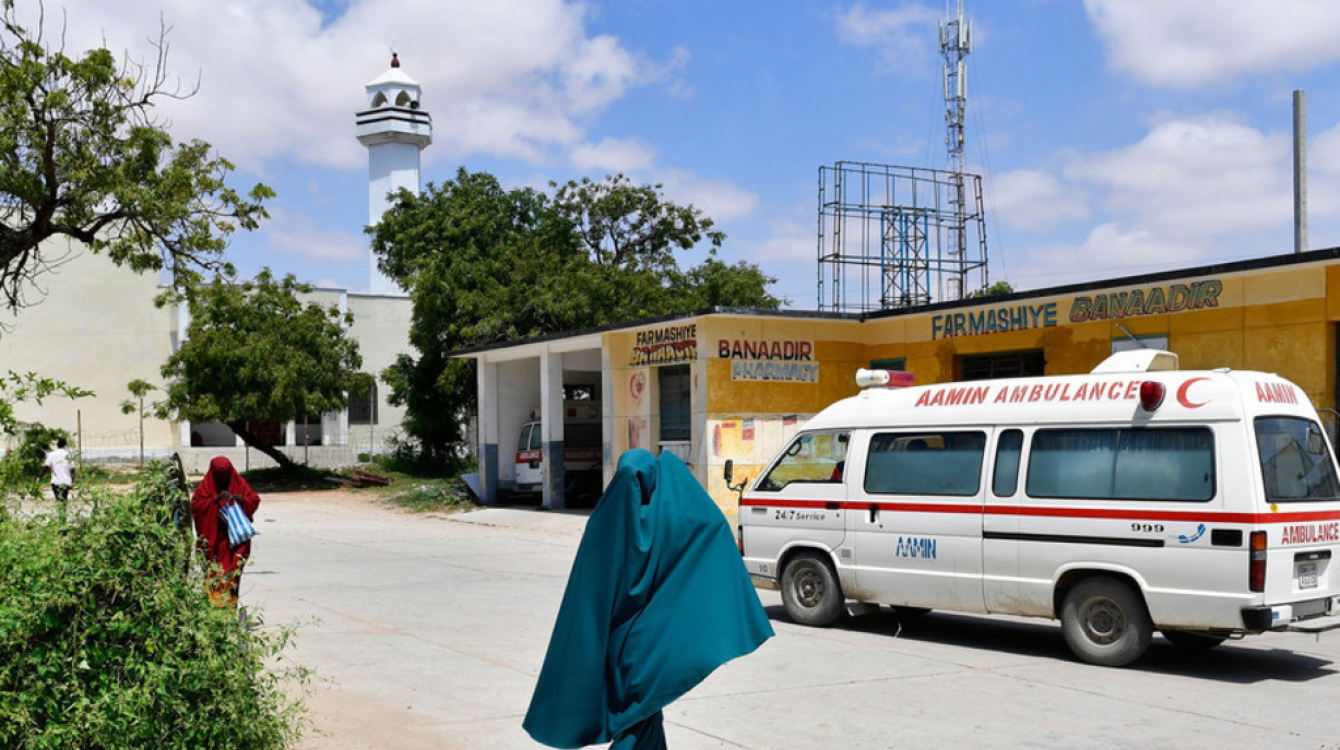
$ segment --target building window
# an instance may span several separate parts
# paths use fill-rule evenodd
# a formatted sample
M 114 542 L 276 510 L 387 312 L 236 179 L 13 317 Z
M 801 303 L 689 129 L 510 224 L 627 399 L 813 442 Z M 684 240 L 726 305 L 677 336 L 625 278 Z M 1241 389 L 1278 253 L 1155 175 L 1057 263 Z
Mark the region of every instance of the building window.
M 900 371 L 906 371 L 906 365 L 905 358 L 900 357 L 898 358 L 891 358 L 871 360 L 870 365 L 870 369 L 875 370 Z
M 1043 350 L 1028 350 L 1028 351 L 997 353 L 978 355 L 963 355 L 960 360 L 961 380 L 966 381 L 1018 377 L 1041 376 L 1045 374 L 1045 359 Z
M 1140 335 L 1131 337 L 1125 336 L 1112 339 L 1112 353 L 1141 349 L 1168 350 L 1168 336 L 1164 334 L 1157 334 L 1153 335 Z
M 294 417 L 294 446 L 318 446 L 323 444 L 323 423 L 320 415 L 299 415 Z
M 348 421 L 350 425 L 378 425 L 378 395 L 377 386 L 374 381 L 367 392 L 357 395 L 351 394 L 348 403 Z
M 690 365 L 659 367 L 658 375 L 659 397 L 660 431 L 659 440 L 664 441 L 691 441 L 691 418 L 692 414 L 691 393 L 691 378 Z

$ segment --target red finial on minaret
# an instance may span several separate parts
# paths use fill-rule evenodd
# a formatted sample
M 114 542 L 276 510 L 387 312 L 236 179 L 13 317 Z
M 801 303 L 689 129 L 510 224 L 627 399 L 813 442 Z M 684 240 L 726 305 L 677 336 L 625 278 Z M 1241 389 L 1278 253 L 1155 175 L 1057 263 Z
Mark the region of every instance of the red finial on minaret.
M 400 64 L 397 53 L 393 52 L 391 64 L 391 68 L 399 68 Z

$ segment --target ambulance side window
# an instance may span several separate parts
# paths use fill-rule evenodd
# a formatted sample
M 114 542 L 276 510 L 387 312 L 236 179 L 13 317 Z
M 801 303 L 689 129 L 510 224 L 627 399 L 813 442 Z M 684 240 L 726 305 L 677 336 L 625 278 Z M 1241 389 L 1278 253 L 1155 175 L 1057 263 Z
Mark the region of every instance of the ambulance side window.
M 1209 501 L 1215 494 L 1214 438 L 1209 428 L 1043 429 L 1033 433 L 1026 484 L 1029 497 L 1043 498 Z
M 983 432 L 919 432 L 915 433 L 878 433 L 872 437 L 867 458 L 864 485 L 866 492 L 873 494 L 971 496 L 978 492 L 986 440 Z
M 834 432 L 806 433 L 797 436 L 786 449 L 781 459 L 755 486 L 755 491 L 777 491 L 792 483 L 842 483 L 850 436 L 848 432 Z
M 542 432 L 540 423 L 532 424 L 532 431 L 529 446 L 531 450 L 540 450 L 542 447 Z
M 520 433 L 517 446 L 517 451 L 527 451 L 529 442 L 531 430 L 531 425 L 524 425 Z
M 993 483 L 993 493 L 999 497 L 1011 497 L 1016 493 L 1023 440 L 1021 431 L 1016 429 L 1005 430 L 1000 436 L 997 445 Z

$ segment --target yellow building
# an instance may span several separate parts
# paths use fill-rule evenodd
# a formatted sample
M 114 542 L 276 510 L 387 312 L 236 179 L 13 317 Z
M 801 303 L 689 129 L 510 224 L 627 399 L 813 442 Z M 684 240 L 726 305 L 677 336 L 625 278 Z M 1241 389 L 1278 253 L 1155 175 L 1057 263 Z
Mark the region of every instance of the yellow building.
M 907 370 L 921 383 L 1087 372 L 1115 350 L 1143 345 L 1177 352 L 1183 369 L 1249 369 L 1276 372 L 1301 386 L 1334 430 L 1337 399 L 1337 322 L 1340 318 L 1340 248 L 1305 253 L 922 307 L 862 315 L 718 309 L 488 347 L 460 354 L 479 362 L 479 453 L 485 502 L 493 502 L 516 481 L 516 439 L 523 424 L 538 418 L 542 425 L 543 505 L 564 508 L 565 473 L 547 458 L 562 454 L 564 415 L 574 396 L 600 401 L 604 481 L 611 477 L 619 455 L 633 447 L 673 451 L 687 462 L 728 516 L 736 513 L 736 495 L 726 488 L 721 474 L 726 459 L 734 461 L 737 476 L 753 477 L 807 419 L 831 403 L 856 392 L 854 373 L 861 367 Z

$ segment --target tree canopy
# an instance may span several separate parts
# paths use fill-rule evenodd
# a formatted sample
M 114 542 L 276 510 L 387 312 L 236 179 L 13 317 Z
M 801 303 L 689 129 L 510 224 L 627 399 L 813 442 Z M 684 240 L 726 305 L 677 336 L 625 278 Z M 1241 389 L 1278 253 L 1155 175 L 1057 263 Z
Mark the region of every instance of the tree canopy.
M 450 353 L 472 347 L 719 305 L 776 309 L 781 303 L 766 290 L 774 280 L 749 263 L 725 264 L 715 254 L 725 237 L 699 209 L 667 201 L 660 186 L 636 186 L 624 175 L 551 186 L 553 196 L 527 187 L 507 191 L 491 174 L 459 170 L 454 180 L 428 187 L 421 195 L 402 190 L 376 226 L 368 228 L 380 269 L 409 292 L 414 309 L 409 339 L 420 355 L 402 356 L 382 376 L 391 387 L 390 401 L 407 407 L 406 432 L 416 440 L 424 459 L 449 460 L 467 440 L 460 429 L 474 410 L 475 384 L 472 362 L 450 359 Z M 709 257 L 700 265 L 681 271 L 674 253 L 692 248 L 705 240 L 710 244 Z
M 160 414 L 176 413 L 177 418 L 199 423 L 220 422 L 227 424 L 243 441 L 287 467 L 292 464 L 284 455 L 264 442 L 254 429 L 255 423 L 289 421 L 345 408 L 347 392 L 358 386 L 361 361 L 357 343 L 346 335 L 353 315 L 297 298 L 311 289 L 297 282 L 291 274 L 277 282 L 267 268 L 254 281 L 233 285 L 218 279 L 199 288 L 189 304 L 190 318 L 186 340 L 160 370 L 166 381 L 166 401 L 160 404 Z
M 178 289 L 189 289 L 208 271 L 233 272 L 223 256 L 227 235 L 237 228 L 252 229 L 267 215 L 262 204 L 274 192 L 259 183 L 243 196 L 224 183 L 234 165 L 212 153 L 209 144 L 199 140 L 177 143 L 153 114 L 155 106 L 163 100 L 192 95 L 168 85 L 166 29 L 157 38 L 157 58 L 151 63 L 120 62 L 104 47 L 71 57 L 60 47 L 48 49 L 40 31 L 28 31 L 17 21 L 14 0 L 0 0 L 0 303 L 15 312 L 29 303 L 24 290 L 39 273 L 62 259 L 45 241 L 62 235 L 137 271 L 169 270 Z

